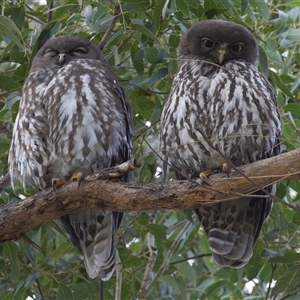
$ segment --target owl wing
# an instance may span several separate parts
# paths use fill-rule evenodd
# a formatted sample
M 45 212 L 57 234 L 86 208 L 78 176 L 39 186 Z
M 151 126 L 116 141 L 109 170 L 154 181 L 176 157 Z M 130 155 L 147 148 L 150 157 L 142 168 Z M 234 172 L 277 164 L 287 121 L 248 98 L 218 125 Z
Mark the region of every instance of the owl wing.
M 13 189 L 15 190 L 18 182 L 22 183 L 24 190 L 26 189 L 26 185 L 31 185 L 40 190 L 46 187 L 47 175 L 49 172 L 49 163 L 53 149 L 52 145 L 49 141 L 49 127 L 47 123 L 47 115 L 43 103 L 47 86 L 47 82 L 37 80 L 37 72 L 29 75 L 24 85 L 19 108 L 19 112 L 15 121 L 13 132 L 13 136 L 9 153 L 10 176 Z

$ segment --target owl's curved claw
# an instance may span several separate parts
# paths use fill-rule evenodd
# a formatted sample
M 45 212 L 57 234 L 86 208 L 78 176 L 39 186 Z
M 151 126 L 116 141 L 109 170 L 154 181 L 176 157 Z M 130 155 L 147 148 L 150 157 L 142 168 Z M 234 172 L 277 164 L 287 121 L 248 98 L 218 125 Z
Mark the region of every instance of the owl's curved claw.
M 229 175 L 230 169 L 227 163 L 223 163 L 221 169 L 221 171 L 227 174 L 227 178 L 229 178 Z
M 79 188 L 83 180 L 83 173 L 79 172 L 74 174 L 73 174 L 69 181 L 77 181 L 78 183 L 78 188 Z
M 199 175 L 201 183 L 202 184 L 211 186 L 207 180 L 208 180 L 210 175 L 214 174 L 212 170 L 207 170 L 209 171 L 201 172 Z
M 63 185 L 68 182 L 73 181 L 77 181 L 78 183 L 78 188 L 79 188 L 83 180 L 83 173 L 79 172 L 74 174 L 73 174 L 69 180 L 68 180 L 64 178 L 53 178 L 52 181 L 52 187 L 54 192 L 56 192 L 57 188 Z
M 77 180 L 78 184 L 78 188 L 79 188 L 83 180 L 83 175 L 80 171 L 78 174 Z
M 64 178 L 53 178 L 52 181 L 52 188 L 55 193 L 57 189 L 57 188 L 61 186 L 67 182 L 68 181 Z
M 211 175 L 216 174 L 222 172 L 226 173 L 228 178 L 229 178 L 229 173 L 230 169 L 227 163 L 223 163 L 221 167 L 216 169 L 210 170 L 205 171 L 200 173 L 199 176 L 201 180 L 201 183 L 210 185 L 207 180 Z

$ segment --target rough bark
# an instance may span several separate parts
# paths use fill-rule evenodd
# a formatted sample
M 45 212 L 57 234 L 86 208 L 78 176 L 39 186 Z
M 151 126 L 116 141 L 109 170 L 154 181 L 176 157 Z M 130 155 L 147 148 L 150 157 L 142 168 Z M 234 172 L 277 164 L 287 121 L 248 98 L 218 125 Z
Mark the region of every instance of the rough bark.
M 82 183 L 78 189 L 76 183 L 70 183 L 61 187 L 55 192 L 51 189 L 40 192 L 22 201 L 6 205 L 0 206 L 0 242 L 20 238 L 29 230 L 45 222 L 77 210 L 82 210 L 90 208 L 99 208 L 104 210 L 123 211 L 142 211 L 193 208 L 204 204 L 236 198 L 238 194 L 248 194 L 259 189 L 257 185 L 264 187 L 272 183 L 288 179 L 300 179 L 300 149 L 287 153 L 282 154 L 276 157 L 260 161 L 238 168 L 239 172 L 233 169 L 230 173 L 228 179 L 226 174 L 220 174 L 212 175 L 208 181 L 210 185 L 204 184 L 200 185 L 198 180 L 172 181 L 161 183 L 153 183 L 142 185 L 135 183 L 129 184 L 121 182 L 117 179 L 107 179 L 119 176 L 137 167 L 137 163 L 133 161 L 127 165 L 122 165 L 88 177 Z M 243 177 L 240 172 L 244 173 Z

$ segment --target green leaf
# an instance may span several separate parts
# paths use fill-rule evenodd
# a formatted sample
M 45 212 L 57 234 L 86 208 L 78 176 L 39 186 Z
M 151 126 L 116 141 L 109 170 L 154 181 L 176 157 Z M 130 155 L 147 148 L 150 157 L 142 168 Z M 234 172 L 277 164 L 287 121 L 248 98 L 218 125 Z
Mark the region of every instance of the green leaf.
M 228 281 L 226 280 L 220 280 L 215 282 L 208 287 L 206 291 L 207 295 L 209 298 L 217 295 L 220 293 L 222 293 L 222 289 L 228 284 Z
M 256 277 L 263 265 L 263 259 L 261 255 L 261 254 L 265 247 L 264 248 L 264 244 L 259 238 L 253 250 L 253 254 L 247 265 L 245 267 L 247 273 L 247 277 L 250 281 L 251 280 Z
M 149 87 L 150 87 L 160 79 L 168 75 L 168 69 L 166 68 L 162 68 L 160 69 L 152 75 L 150 79 L 148 80 L 147 85 Z
M 170 289 L 170 291 L 174 291 L 173 292 L 179 289 L 177 281 L 174 277 L 170 275 L 165 275 L 167 276 L 161 276 L 159 281 L 166 284 Z
M 144 226 L 152 233 L 154 237 L 159 239 L 162 242 L 166 241 L 166 228 L 164 226 L 157 224 L 148 224 Z
M 1 34 L 7 37 L 21 49 L 24 50 L 24 47 L 22 43 L 22 37 L 21 33 L 18 28 L 15 24 L 13 24 L 15 23 L 5 16 L 0 16 L 0 34 Z
M 151 39 L 152 40 L 158 43 L 160 43 L 156 36 L 146 27 L 142 25 L 138 24 L 133 24 L 132 27 L 132 29 L 136 30 L 140 32 L 144 35 Z
M 243 15 L 244 14 L 249 2 L 248 0 L 242 0 L 241 3 L 241 14 Z
M 268 77 L 269 70 L 268 65 L 268 59 L 264 49 L 261 47 L 259 47 L 259 61 L 262 71 L 263 74 L 267 77 Z
M 135 69 L 139 75 L 143 74 L 144 70 L 144 65 L 142 57 L 138 57 L 137 54 L 140 52 L 142 52 L 140 48 L 135 44 L 132 44 L 131 49 L 131 58 L 133 65 Z
M 284 6 L 291 6 L 294 7 L 292 6 L 299 7 L 300 5 L 300 1 L 299 0 L 295 0 L 293 1 L 292 1 L 284 3 Z
M 297 253 L 292 251 L 288 251 L 282 256 L 278 256 L 271 259 L 270 262 L 275 263 L 284 263 L 288 264 L 299 263 L 300 259 L 300 253 Z
M 275 72 L 272 72 L 273 75 L 275 79 L 277 87 L 287 96 L 292 99 L 294 98 L 293 94 L 292 94 L 287 86 Z
M 267 242 L 276 240 L 277 239 L 280 232 L 280 231 L 277 227 L 275 228 L 274 228 L 270 230 L 264 234 L 264 241 L 268 241 Z
M 190 14 L 189 6 L 188 3 L 190 2 L 186 1 L 183 1 L 179 0 L 179 1 L 177 0 L 176 3 L 177 9 L 181 12 L 186 16 L 189 16 Z
M 299 290 L 300 274 L 300 267 L 299 265 L 295 265 L 288 269 L 278 280 L 274 288 L 273 287 L 273 292 L 278 293 L 282 293 L 288 291 L 292 294 L 292 293 L 295 289 Z
M 9 109 L 2 109 L 0 112 L 0 119 L 4 117 L 9 111 Z
M 144 263 L 144 261 L 140 258 L 136 256 L 132 255 L 128 256 L 126 256 L 126 257 L 122 259 L 122 265 L 124 268 L 141 267 Z
M 6 152 L 7 154 L 10 147 L 10 141 L 6 139 L 3 139 L 3 137 L 0 141 L 0 157 L 2 157 Z
M 16 7 L 18 8 L 14 8 L 11 14 L 11 19 L 15 24 L 18 28 L 19 29 L 21 30 L 24 24 L 25 18 L 25 11 L 24 7 Z
M 249 0 L 249 3 L 257 10 L 260 15 L 261 16 L 266 20 L 268 20 L 270 16 L 270 14 L 269 10 L 268 5 L 265 1 L 259 0 Z
M 4 257 L 8 258 L 11 263 L 15 262 L 17 257 L 17 254 L 19 250 L 19 248 L 17 244 L 13 242 L 9 241 L 4 244 L 4 245 L 2 253 L 3 257 Z
M 284 34 L 284 38 L 288 40 L 295 41 L 299 42 L 300 38 L 300 29 L 290 29 Z
M 292 222 L 297 225 L 300 226 L 300 211 L 296 211 L 293 216 Z
M 66 299 L 71 300 L 73 299 L 73 295 L 70 289 L 65 285 L 60 283 L 58 287 L 58 299 Z
M 10 278 L 13 283 L 17 283 L 19 281 L 20 275 L 20 268 L 18 264 L 19 263 L 14 262 L 11 267 Z
M 208 11 L 205 12 L 206 17 L 209 19 L 214 18 L 212 17 L 217 16 L 224 13 L 228 11 L 228 9 L 221 8 L 219 9 L 212 9 Z
M 0 76 L 0 89 L 2 89 L 8 91 L 14 90 L 20 88 L 21 86 L 21 84 L 13 79 L 9 77 L 5 76 Z
M 189 279 L 189 280 L 193 285 L 193 287 L 196 287 L 196 274 L 194 268 L 187 262 L 182 262 L 178 264 L 178 271 L 181 276 L 185 278 Z
M 153 47 L 148 47 L 150 48 L 146 48 L 145 51 L 147 61 L 152 64 L 160 62 L 164 62 L 163 61 L 159 59 L 159 52 L 157 48 Z

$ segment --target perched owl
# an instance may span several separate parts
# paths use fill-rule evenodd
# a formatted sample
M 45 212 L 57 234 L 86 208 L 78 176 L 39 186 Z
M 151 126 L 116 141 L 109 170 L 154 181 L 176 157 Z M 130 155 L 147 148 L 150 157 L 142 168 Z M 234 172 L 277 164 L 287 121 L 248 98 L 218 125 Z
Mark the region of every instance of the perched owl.
M 165 163 L 165 173 L 169 165 L 173 167 L 178 179 L 197 178 L 200 172 L 208 170 L 218 170 L 227 163 L 222 154 L 236 167 L 278 155 L 280 151 L 280 140 L 282 128 L 282 122 L 277 106 L 277 102 L 270 83 L 257 69 L 259 54 L 258 45 L 253 35 L 244 27 L 230 22 L 214 20 L 208 20 L 197 23 L 184 33 L 178 51 L 178 63 L 179 69 L 173 82 L 172 89 L 163 109 L 161 124 L 160 146 Z M 238 268 L 246 264 L 249 260 L 263 224 L 272 207 L 272 199 L 265 197 L 241 197 L 237 200 L 219 203 L 212 205 L 204 205 L 195 211 L 207 234 L 214 260 L 219 264 Z M 276 186 L 272 185 L 266 188 L 271 194 L 275 193 Z M 265 195 L 260 190 L 253 195 Z
M 24 186 L 29 185 L 41 190 L 51 187 L 53 178 L 63 178 L 67 180 L 74 174 L 79 173 L 85 176 L 98 170 L 120 164 L 132 158 L 132 147 L 133 135 L 132 118 L 130 106 L 123 90 L 98 47 L 85 39 L 69 36 L 65 36 L 48 40 L 35 56 L 29 75 L 23 87 L 23 92 L 18 114 L 15 123 L 9 156 L 10 172 L 13 189 L 19 180 Z M 88 274 L 92 279 L 98 275 L 103 280 L 108 280 L 114 271 L 116 247 L 116 232 L 122 220 L 123 213 L 92 209 L 77 212 L 61 217 L 57 221 L 70 240 L 82 253 Z M 130 175 L 126 175 L 121 179 L 127 182 L 131 180 Z

